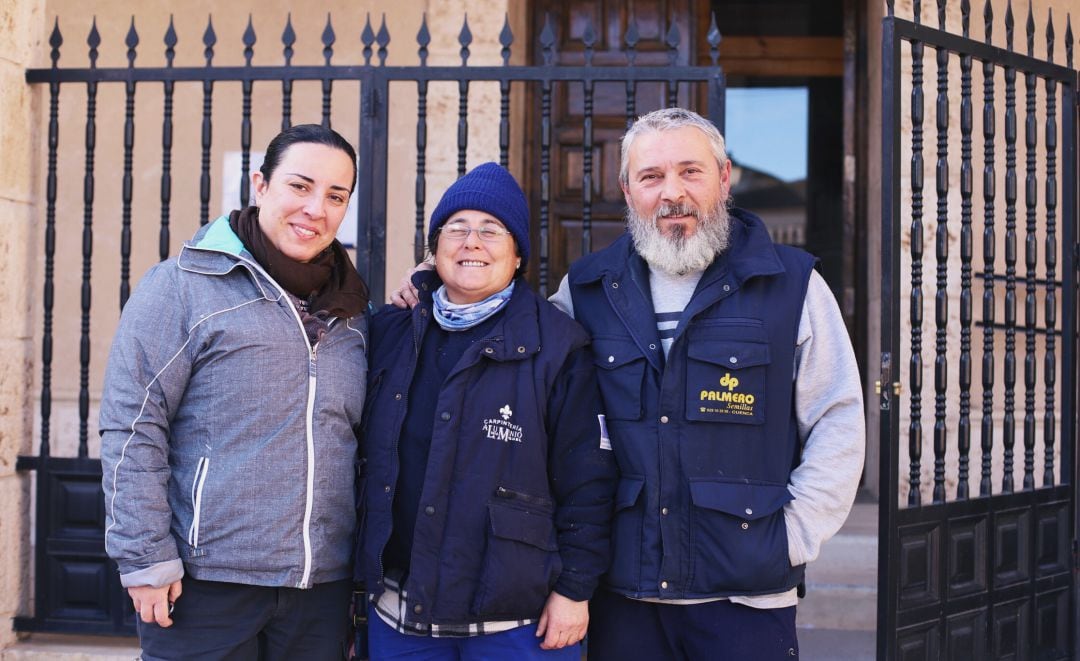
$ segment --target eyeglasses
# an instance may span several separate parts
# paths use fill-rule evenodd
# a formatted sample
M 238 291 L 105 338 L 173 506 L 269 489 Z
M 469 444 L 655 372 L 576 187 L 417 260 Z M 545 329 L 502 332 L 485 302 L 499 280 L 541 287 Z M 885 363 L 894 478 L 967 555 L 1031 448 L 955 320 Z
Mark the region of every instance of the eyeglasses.
M 472 232 L 476 232 L 478 236 L 482 241 L 490 243 L 500 241 L 503 236 L 512 234 L 511 232 L 493 225 L 487 225 L 477 228 L 471 228 L 467 225 L 454 223 L 456 224 L 447 224 L 440 229 L 439 233 L 449 239 L 455 241 L 465 241 Z

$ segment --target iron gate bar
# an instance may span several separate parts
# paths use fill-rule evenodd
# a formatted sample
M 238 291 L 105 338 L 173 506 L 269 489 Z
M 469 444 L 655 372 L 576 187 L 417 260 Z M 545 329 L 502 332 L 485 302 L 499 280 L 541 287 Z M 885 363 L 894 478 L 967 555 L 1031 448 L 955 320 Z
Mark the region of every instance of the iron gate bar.
M 887 659 L 909 654 L 958 659 L 957 654 L 1004 654 L 1010 642 L 993 636 L 1012 617 L 1018 654 L 1025 657 L 1038 651 L 1080 657 L 1076 530 L 1080 529 L 1075 465 L 1077 304 L 1076 172 L 1077 73 L 1073 71 L 1071 17 L 1066 30 L 1067 68 L 1053 64 L 1054 31 L 1051 19 L 1046 30 L 1048 61 L 1034 59 L 1034 19 L 1029 5 L 1026 56 L 1012 51 L 1012 5 L 1006 13 L 1007 49 L 990 46 L 993 18 L 989 2 L 985 4 L 986 44 L 968 39 L 969 2 L 962 2 L 963 37 L 944 32 L 944 0 L 938 2 L 938 30 L 894 17 L 891 1 L 883 25 L 883 235 L 881 388 L 880 393 L 883 492 L 880 510 L 878 658 Z M 910 489 L 919 491 L 921 358 L 922 47 L 934 48 L 938 57 L 937 146 L 937 266 L 935 370 L 934 504 L 922 505 L 914 493 L 908 508 L 899 505 L 898 386 L 893 373 L 900 348 L 900 116 L 901 42 L 910 41 L 912 52 L 911 127 L 911 368 Z M 950 54 L 960 57 L 961 217 L 960 383 L 961 409 L 958 424 L 959 475 L 956 500 L 945 502 L 943 457 L 949 437 L 942 397 L 946 394 L 948 346 L 942 335 L 948 307 L 942 264 L 949 258 L 942 231 L 948 225 L 948 67 Z M 984 140 L 983 321 L 984 344 L 983 371 L 982 482 L 978 499 L 966 497 L 966 457 L 970 444 L 971 328 L 972 324 L 971 123 L 970 63 L 974 58 L 984 62 Z M 1016 300 L 1017 276 L 1024 282 L 1024 489 L 1013 494 L 1008 464 L 1000 493 L 994 495 L 990 482 L 994 427 L 994 331 L 1005 329 L 1006 453 L 1014 428 Z M 998 67 L 1006 70 L 1005 275 L 994 273 L 996 233 L 995 74 Z M 1015 73 L 1025 74 L 1025 182 L 1024 273 L 1017 274 Z M 1046 79 L 1045 277 L 1038 278 L 1038 169 L 1037 78 Z M 1042 485 L 1035 485 L 1037 355 L 1035 337 L 1045 334 L 1043 444 L 1045 451 Z M 1055 408 L 1060 401 L 1061 482 L 1054 485 Z M 994 283 L 1005 280 L 1005 323 L 996 321 Z M 1057 147 L 1062 150 L 1061 242 L 1058 246 Z M 1042 327 L 1037 319 L 1038 287 L 1043 287 L 1045 307 Z M 1057 90 L 1060 86 L 1063 112 L 1058 145 Z M 1057 329 L 1057 291 L 1062 292 L 1061 327 Z M 1022 543 L 1010 545 L 1002 535 L 1016 535 Z M 1024 556 L 995 555 L 1001 550 L 1031 554 Z M 970 560 L 987 571 L 980 573 L 963 563 Z M 948 573 L 961 568 L 972 576 Z M 1060 354 L 1061 384 L 1056 388 Z

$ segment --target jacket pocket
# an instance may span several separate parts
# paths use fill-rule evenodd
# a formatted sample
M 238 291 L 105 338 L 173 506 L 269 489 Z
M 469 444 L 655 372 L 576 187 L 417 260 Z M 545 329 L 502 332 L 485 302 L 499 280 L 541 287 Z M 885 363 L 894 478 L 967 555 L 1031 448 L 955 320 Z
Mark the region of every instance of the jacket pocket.
M 701 593 L 720 593 L 736 591 L 758 592 L 785 588 L 790 566 L 783 506 L 793 498 L 785 485 L 765 483 L 733 482 L 691 479 L 690 488 L 693 507 L 690 529 L 694 571 L 691 590 Z
M 612 420 L 640 420 L 643 414 L 642 399 L 642 392 L 646 366 L 646 360 L 630 337 L 593 337 L 592 349 L 606 417 Z
M 477 589 L 473 603 L 473 616 L 487 620 L 532 618 L 539 616 L 546 600 L 560 573 L 562 566 L 556 541 L 552 512 L 535 509 L 524 509 L 497 502 L 488 504 L 489 522 Z
M 208 472 L 210 457 L 201 457 L 197 463 L 191 487 L 191 500 L 193 507 L 193 517 L 188 533 L 188 544 L 194 556 L 199 549 L 199 538 L 203 501 L 203 490 Z
M 688 356 L 686 374 L 686 419 L 697 421 L 750 424 L 763 424 L 765 417 L 765 377 L 770 362 L 769 346 L 766 342 L 722 340 L 688 342 Z
M 635 590 L 639 588 L 644 508 L 641 495 L 645 482 L 642 476 L 622 475 L 616 490 L 611 542 L 612 554 L 612 562 L 608 575 L 608 582 L 614 586 Z

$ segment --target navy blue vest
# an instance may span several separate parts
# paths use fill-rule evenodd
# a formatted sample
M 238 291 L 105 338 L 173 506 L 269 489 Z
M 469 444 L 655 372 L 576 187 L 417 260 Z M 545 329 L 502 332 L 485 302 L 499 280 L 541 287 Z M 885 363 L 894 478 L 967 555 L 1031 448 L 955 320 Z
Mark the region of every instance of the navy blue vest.
M 668 357 L 663 356 L 649 291 L 648 270 L 626 234 L 608 248 L 583 258 L 571 266 L 569 279 L 576 319 L 590 332 L 606 414 L 608 431 L 622 475 L 617 494 L 613 538 L 614 562 L 605 580 L 608 587 L 627 596 L 681 599 L 779 593 L 799 584 L 804 567 L 790 567 L 783 505 L 793 498 L 787 489 L 788 476 L 799 460 L 800 447 L 793 410 L 794 351 L 804 298 L 814 258 L 803 251 L 773 244 L 761 220 L 738 209 L 732 211 L 732 246 L 707 269 L 681 317 Z

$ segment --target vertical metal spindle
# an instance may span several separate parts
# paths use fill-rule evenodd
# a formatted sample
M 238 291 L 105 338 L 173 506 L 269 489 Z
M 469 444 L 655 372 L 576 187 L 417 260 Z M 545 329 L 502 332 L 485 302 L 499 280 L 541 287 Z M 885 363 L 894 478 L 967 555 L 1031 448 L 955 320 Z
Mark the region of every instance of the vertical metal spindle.
M 292 97 L 293 79 L 286 77 L 282 77 L 282 112 L 281 131 L 291 128 Z M 294 52 L 294 46 L 296 39 L 295 32 L 291 23 L 291 11 L 287 16 L 287 23 L 281 36 L 283 47 L 284 64 L 286 68 L 291 67 L 291 62 Z
M 509 160 L 510 124 L 509 119 L 511 82 L 505 79 L 500 81 L 500 113 L 499 136 L 499 163 L 505 168 L 509 166 Z M 501 46 L 501 55 L 504 68 L 510 65 L 511 47 L 514 37 L 506 14 L 504 18 L 504 25 L 500 33 L 499 39 Z
M 90 339 L 91 273 L 93 242 L 93 208 L 95 188 L 94 171 L 94 161 L 96 142 L 96 104 L 97 82 L 93 80 L 87 82 L 87 114 L 85 132 L 85 163 L 83 195 L 82 269 L 79 397 L 79 417 L 78 458 L 88 457 L 89 367 L 91 355 Z M 90 68 L 95 70 L 99 46 L 101 41 L 95 18 L 87 42 L 89 49 Z
M 552 81 L 546 77 L 542 82 L 541 91 L 541 148 L 540 217 L 540 252 L 538 273 L 540 295 L 544 297 L 548 295 L 550 187 L 551 114 Z M 555 56 L 554 45 L 556 40 L 550 14 L 546 14 L 544 26 L 540 35 L 540 41 L 545 67 L 553 67 Z
M 424 259 L 425 234 L 424 230 L 426 195 L 426 149 L 427 127 L 427 104 L 428 82 L 425 78 L 417 80 L 418 97 L 416 139 L 417 158 L 416 175 L 414 190 L 415 218 L 414 239 L 414 260 L 418 263 Z M 424 13 L 422 17 L 422 23 L 417 35 L 418 53 L 421 67 L 427 66 L 428 48 L 431 38 Z
M 912 142 L 911 170 L 912 206 L 912 221 L 910 229 L 911 258 L 910 331 L 911 354 L 909 367 L 910 403 L 909 444 L 909 506 L 921 505 L 921 476 L 922 436 L 922 343 L 923 297 L 922 288 L 923 224 L 923 44 L 918 41 L 911 41 L 911 54 L 913 66 L 911 100 Z
M 640 39 L 636 19 L 631 17 L 625 37 L 627 63 L 630 67 L 634 67 L 637 53 L 636 46 Z M 636 81 L 631 79 L 626 80 L 626 128 L 629 129 L 635 121 L 637 115 L 636 106 Z
M 1017 193 L 1016 148 L 1017 131 L 1015 86 L 1017 70 L 1012 66 L 1005 67 L 1006 99 L 1005 128 L 1006 152 L 1005 197 L 1006 207 L 1005 255 L 1006 275 L 1006 287 L 1004 305 L 1005 337 L 1006 337 L 1003 378 L 1005 391 L 1003 427 L 1004 455 L 1002 493 L 1012 493 L 1014 488 L 1015 400 L 1016 366 L 1015 344 L 1016 322 L 1016 205 Z M 1005 17 L 1007 49 L 1013 51 L 1013 14 L 1010 0 Z
M 937 149 L 936 172 L 936 208 L 937 212 L 935 238 L 936 281 L 935 302 L 935 348 L 934 471 L 933 501 L 939 503 L 945 501 L 945 456 L 948 438 L 946 419 L 947 405 L 946 393 L 948 382 L 948 344 L 947 337 L 948 315 L 948 259 L 949 255 L 948 210 L 949 177 L 948 164 L 948 137 L 949 115 L 948 80 L 949 51 L 939 46 L 936 50 L 937 76 L 936 122 Z M 939 29 L 945 31 L 945 0 L 938 0 Z
M 961 349 L 959 367 L 960 409 L 957 440 L 959 454 L 958 469 L 957 500 L 967 499 L 969 495 L 969 469 L 971 438 L 970 410 L 971 406 L 971 336 L 973 315 L 972 288 L 972 262 L 973 256 L 972 211 L 973 178 L 972 163 L 972 133 L 973 127 L 972 82 L 971 74 L 973 59 L 968 53 L 960 56 L 961 76 L 961 100 L 960 113 L 961 135 L 961 232 L 960 237 L 961 271 L 960 320 Z M 961 6 L 963 33 L 965 38 L 969 38 L 970 0 L 962 0 Z
M 1045 391 L 1044 400 L 1045 410 L 1043 420 L 1044 454 L 1044 468 L 1042 484 L 1044 488 L 1055 485 L 1054 457 L 1056 425 L 1056 343 L 1057 305 L 1056 298 L 1057 234 L 1056 222 L 1057 204 L 1057 163 L 1056 152 L 1058 144 L 1056 82 L 1048 77 L 1045 81 L 1046 107 L 1045 134 L 1046 171 L 1045 194 L 1046 233 L 1044 246 L 1046 287 L 1044 305 L 1045 342 L 1043 380 Z M 1046 31 L 1048 60 L 1053 63 L 1054 43 L 1053 12 L 1050 12 Z M 1072 37 L 1071 30 L 1067 30 L 1066 39 L 1071 42 Z
M 239 208 L 243 209 L 250 204 L 250 180 L 249 175 L 250 167 L 251 131 L 251 107 L 253 80 L 246 75 L 242 81 L 242 104 L 241 139 L 241 168 Z M 245 47 L 243 51 L 246 69 L 250 70 L 253 54 L 253 47 L 256 42 L 256 35 L 253 28 L 252 17 L 249 12 L 249 21 L 242 38 Z
M 995 212 L 996 170 L 995 165 L 995 129 L 996 119 L 994 83 L 995 66 L 992 61 L 983 61 L 983 89 L 984 93 L 983 116 L 983 186 L 984 218 L 983 241 L 983 286 L 982 309 L 983 341 L 982 371 L 981 467 L 980 496 L 992 495 L 992 452 L 994 440 L 994 407 L 995 363 L 994 350 L 995 294 L 994 288 L 996 251 Z M 992 42 L 993 15 L 990 0 L 986 0 L 984 7 L 984 34 L 987 45 Z
M 1036 112 L 1036 77 L 1033 73 L 1025 72 L 1026 100 L 1025 127 L 1026 167 L 1025 190 L 1026 221 L 1025 246 L 1025 357 L 1024 362 L 1025 408 L 1023 433 L 1024 451 L 1024 467 L 1023 490 L 1034 489 L 1035 411 L 1035 396 L 1037 367 L 1036 348 L 1036 329 L 1037 321 L 1036 298 L 1036 271 L 1038 248 L 1036 233 L 1037 195 L 1038 184 L 1036 172 L 1037 127 Z M 1029 1 L 1029 11 L 1026 26 L 1028 57 L 1034 57 L 1035 26 L 1032 9 Z
M 170 211 L 172 186 L 171 167 L 173 139 L 173 99 L 175 82 L 167 79 L 164 83 L 164 100 L 162 134 L 162 170 L 160 186 L 160 200 L 159 259 L 163 261 L 168 258 L 170 251 Z M 166 65 L 169 69 L 173 68 L 177 38 L 171 15 L 170 24 L 164 38 Z
M 323 32 L 321 38 L 324 48 L 323 49 L 324 65 L 330 68 L 333 52 L 333 45 L 337 39 L 332 25 L 330 12 L 327 12 L 327 21 Z M 331 128 L 331 98 L 332 94 L 333 80 L 328 77 L 324 77 L 321 82 L 322 88 L 322 118 L 321 122 L 324 127 Z
M 51 375 L 53 335 L 54 279 L 56 237 L 55 219 L 57 191 L 57 155 L 59 136 L 59 105 L 60 83 L 54 78 L 49 84 L 49 111 L 44 252 L 44 278 L 42 304 L 43 310 L 42 365 L 42 375 L 40 401 L 41 427 L 41 440 L 38 455 L 43 458 L 50 456 L 51 410 Z M 63 42 L 56 18 L 49 40 L 52 69 L 56 71 L 60 54 L 59 49 Z
M 593 123 L 594 81 L 590 78 L 583 81 L 583 165 L 582 188 L 582 232 L 581 245 L 582 255 L 589 255 L 592 251 L 592 204 L 593 182 Z M 585 68 L 590 69 L 592 65 L 596 35 L 592 21 L 590 17 L 586 25 L 583 37 Z
M 120 306 L 121 311 L 130 295 L 131 217 L 133 185 L 132 173 L 134 138 L 135 133 L 134 122 L 134 112 L 136 83 L 132 78 L 125 82 L 124 156 L 123 160 L 122 193 L 121 263 Z M 125 39 L 125 43 L 127 47 L 128 71 L 133 72 L 137 46 L 139 41 L 132 16 L 130 27 Z
M 1008 65 L 1005 69 L 1005 309 L 1004 314 L 1005 338 L 1004 384 L 1005 390 L 1003 431 L 1004 455 L 1004 471 L 1001 482 L 1002 493 L 1011 494 L 1013 490 L 1013 446 L 1016 441 L 1016 203 L 1016 68 Z M 1013 50 L 1013 23 L 1012 4 L 1010 0 L 1005 16 L 1005 42 L 1009 51 Z
M 668 50 L 668 60 L 669 66 L 673 67 L 677 65 L 678 61 L 678 49 L 680 44 L 681 38 L 680 32 L 675 18 L 673 17 L 665 40 Z M 666 106 L 670 108 L 678 106 L 678 81 L 674 80 L 664 80 L 664 86 L 666 93 Z
M 201 143 L 202 147 L 201 162 L 200 193 L 200 225 L 206 225 L 209 219 L 209 204 L 211 189 L 210 163 L 212 140 L 212 105 L 213 81 L 207 76 L 203 81 L 203 110 L 201 132 Z M 216 42 L 216 36 L 212 24 L 212 17 L 208 17 L 208 24 L 203 36 L 203 42 L 205 47 L 204 54 L 207 69 L 211 67 L 214 54 L 213 48 Z
M 457 172 L 459 177 L 465 174 L 467 166 L 468 124 L 468 101 L 469 81 L 463 77 L 458 82 L 459 101 L 457 131 Z M 470 53 L 469 46 L 473 38 L 468 23 L 467 12 L 464 17 L 463 25 L 458 38 L 460 46 L 461 67 L 466 67 Z
M 723 75 L 719 68 L 719 46 L 722 40 L 722 36 L 717 26 L 715 12 L 711 12 L 710 26 L 706 35 L 706 39 L 709 45 L 709 56 L 711 64 L 715 71 L 713 79 L 708 86 L 709 90 L 708 95 L 709 118 L 723 134 L 725 130 L 725 91 L 726 87 L 723 80 Z

